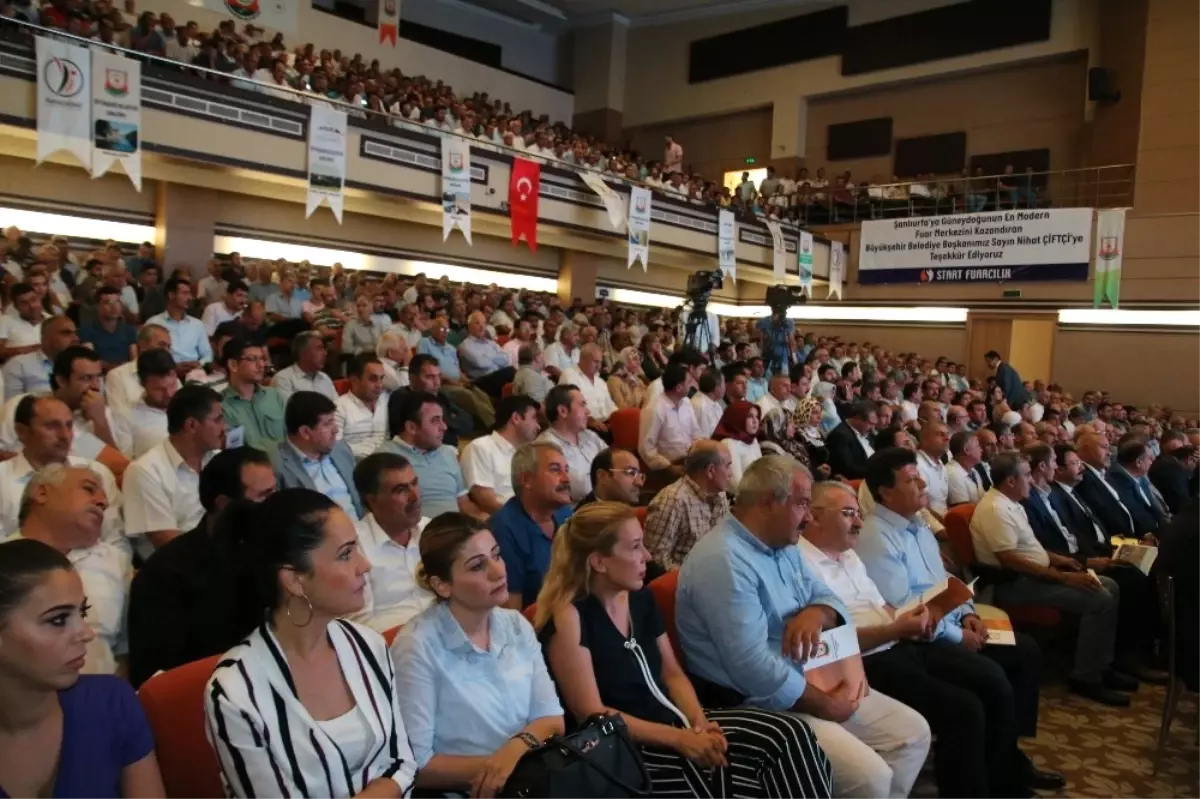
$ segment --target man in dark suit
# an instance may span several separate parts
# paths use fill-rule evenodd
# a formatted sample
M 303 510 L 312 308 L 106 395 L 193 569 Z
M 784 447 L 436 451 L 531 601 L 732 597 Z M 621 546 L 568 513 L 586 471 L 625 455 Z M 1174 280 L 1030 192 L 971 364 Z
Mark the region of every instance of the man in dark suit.
M 1139 537 L 1155 533 L 1165 521 L 1165 516 L 1159 513 L 1151 496 L 1147 475 L 1153 456 L 1143 441 L 1135 439 L 1124 442 L 1118 447 L 1116 464 L 1111 467 L 1106 476 L 1109 484 L 1114 488 L 1132 518 L 1134 534 Z
M 1191 494 L 1189 482 L 1197 467 L 1197 463 L 1200 458 L 1200 450 L 1186 442 L 1186 438 L 1181 433 L 1175 433 L 1178 438 L 1170 438 L 1165 434 L 1161 443 L 1163 453 L 1152 463 L 1148 475 L 1151 483 L 1161 495 L 1170 513 L 1178 513 Z
M 874 403 L 868 400 L 859 400 L 852 405 L 847 418 L 831 431 L 826 437 L 826 442 L 832 474 L 839 475 L 848 480 L 861 479 L 865 478 L 867 460 L 875 452 L 869 438 L 877 423 L 877 413 Z
M 1164 527 L 1161 535 L 1160 554 L 1155 567 L 1161 580 L 1172 575 L 1175 585 L 1175 612 L 1177 637 L 1176 662 L 1180 675 L 1185 681 L 1189 691 L 1196 691 L 1200 680 L 1200 604 L 1197 599 L 1200 595 L 1200 545 L 1200 501 L 1194 496 L 1187 500 L 1169 524 Z
M 1104 435 L 1088 432 L 1078 438 L 1076 445 L 1078 455 L 1083 463 L 1082 477 L 1074 493 L 1088 508 L 1104 529 L 1107 536 L 1133 537 L 1135 528 L 1132 515 L 1115 489 L 1108 482 L 1106 478 L 1110 460 L 1110 444 Z
M 286 440 L 279 443 L 275 461 L 280 488 L 305 488 L 320 492 L 336 502 L 355 522 L 363 516 L 363 506 L 353 479 L 355 464 L 353 453 L 345 442 L 337 439 L 334 402 L 318 392 L 298 391 L 289 398 L 285 413 Z
M 996 384 L 1000 387 L 1009 406 L 1013 410 L 1019 411 L 1028 401 L 1028 396 L 1019 373 L 1010 365 L 1004 362 L 997 351 L 991 350 L 986 353 L 984 357 L 989 369 L 995 373 Z
M 1059 444 L 1052 448 L 1043 442 L 1027 447 L 1024 453 L 1031 463 L 1031 489 L 1029 498 L 1023 503 L 1034 534 L 1047 550 L 1074 558 L 1084 566 L 1112 579 L 1119 587 L 1118 622 L 1115 659 L 1118 669 L 1149 682 L 1159 682 L 1163 676 L 1146 668 L 1143 661 L 1159 628 L 1154 590 L 1150 579 L 1136 566 L 1111 560 L 1112 549 L 1102 528 L 1073 494 L 1086 468 L 1071 444 Z

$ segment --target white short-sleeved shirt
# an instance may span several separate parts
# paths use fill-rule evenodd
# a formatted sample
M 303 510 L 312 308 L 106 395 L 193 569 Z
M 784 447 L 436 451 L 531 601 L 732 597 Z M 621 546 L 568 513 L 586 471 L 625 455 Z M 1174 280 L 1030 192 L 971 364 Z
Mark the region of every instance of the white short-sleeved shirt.
M 167 530 L 189 531 L 197 527 L 204 514 L 199 495 L 199 474 L 189 466 L 168 439 L 132 462 L 124 473 L 125 509 L 125 532 L 134 542 L 139 553 L 148 558 L 154 548 L 145 537 L 146 533 Z M 206 464 L 214 453 L 208 453 L 202 461 Z
M 337 401 L 338 395 L 332 379 L 324 371 L 319 371 L 311 376 L 303 372 L 298 365 L 294 364 L 277 373 L 270 385 L 278 391 L 285 407 L 292 394 L 301 391 L 311 391 L 323 394 L 333 401 Z
M 465 448 L 460 457 L 465 481 L 468 488 L 475 486 L 491 489 L 496 495 L 500 502 L 505 502 L 514 495 L 511 476 L 512 458 L 516 448 L 498 432 L 494 432 L 489 435 L 472 440 Z
M 616 409 L 615 405 L 606 381 L 598 373 L 590 380 L 578 367 L 573 367 L 563 372 L 559 380 L 559 385 L 571 384 L 578 387 L 586 402 L 589 415 L 593 420 L 606 421 Z
M 11 314 L 0 314 L 0 339 L 6 340 L 6 346 L 13 347 L 40 346 L 42 321 L 40 320 L 35 324 L 31 324 L 15 313 Z
M 557 368 L 561 373 L 573 368 L 578 364 L 579 356 L 579 347 L 574 348 L 569 354 L 561 343 L 556 341 L 545 348 L 544 353 L 545 365 Z
M 421 533 L 430 520 L 423 517 L 413 532 L 407 546 L 402 546 L 390 538 L 369 512 L 356 526 L 361 549 L 372 567 L 369 573 L 364 608 L 352 620 L 371 627 L 381 633 L 406 623 L 432 603 L 434 595 L 417 585 L 416 572 L 420 562 L 419 544 Z
M 917 454 L 917 465 L 920 475 L 926 484 L 926 491 L 929 501 L 929 506 L 936 514 L 943 515 L 947 512 L 949 491 L 949 484 L 945 466 L 924 452 L 920 450 Z
M 995 553 L 1013 551 L 1043 566 L 1049 566 L 1049 556 L 1037 538 L 1029 523 L 1025 509 L 1019 504 L 993 488 L 986 493 L 976 507 L 971 519 L 970 528 L 976 555 L 982 564 L 996 566 L 1000 565 Z
M 121 451 L 129 458 L 136 459 L 163 442 L 168 436 L 168 425 L 167 414 L 165 410 L 150 407 L 143 402 L 139 402 L 127 413 L 118 416 L 118 424 L 127 430 L 126 438 L 129 448 Z
M 984 493 L 981 480 L 978 473 L 973 469 L 967 470 L 956 461 L 952 460 L 945 469 L 948 486 L 948 504 L 953 505 L 965 503 L 978 503 Z
M 704 393 L 698 392 L 690 399 L 701 436 L 706 437 L 711 437 L 723 414 L 724 410 L 723 406 Z
M 825 585 L 836 594 L 850 612 L 853 624 L 859 628 L 873 627 L 889 624 L 893 618 L 888 609 L 886 601 L 869 575 L 862 561 L 854 550 L 847 550 L 836 558 L 825 552 L 802 536 L 797 545 L 802 556 Z M 867 655 L 888 649 L 895 644 L 892 640 L 861 654 Z
M 242 315 L 242 311 L 234 312 L 230 311 L 224 301 L 210 303 L 206 306 L 202 315 L 202 320 L 209 338 L 213 337 L 218 326 L 225 322 L 235 320 Z
M 368 408 L 362 400 L 351 392 L 338 397 L 335 403 L 335 418 L 338 438 L 344 440 L 354 455 L 356 460 L 360 460 L 375 452 L 388 437 L 388 405 L 390 392 L 384 391 L 376 402 L 374 410 Z
M 0 537 L 17 532 L 20 500 L 34 469 L 22 452 L 15 457 L 0 463 Z M 102 540 L 119 545 L 123 551 L 127 551 L 124 540 L 121 511 L 122 507 L 122 494 L 111 471 L 105 466 L 95 461 L 68 454 L 66 465 L 91 469 L 100 480 L 105 491 L 109 506 L 105 514 Z

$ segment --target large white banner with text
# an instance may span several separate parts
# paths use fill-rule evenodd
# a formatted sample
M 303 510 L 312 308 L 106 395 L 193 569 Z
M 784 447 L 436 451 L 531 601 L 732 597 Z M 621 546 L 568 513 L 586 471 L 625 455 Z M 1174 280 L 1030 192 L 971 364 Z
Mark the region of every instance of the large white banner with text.
M 447 239 L 451 231 L 456 228 L 460 230 L 468 244 L 472 244 L 471 211 L 471 179 L 470 148 L 466 139 L 455 136 L 445 136 L 441 138 L 442 164 L 443 241 Z
M 91 105 L 91 61 L 88 49 L 52 38 L 38 37 L 36 41 L 37 71 L 37 130 L 36 163 L 41 163 L 59 150 L 66 150 L 74 155 L 84 167 L 90 169 L 92 156 Z
M 92 177 L 101 177 L 116 163 L 120 163 L 137 190 L 141 190 L 141 176 L 140 117 L 141 105 L 140 62 L 109 52 L 94 50 L 92 54 L 92 122 L 94 147 L 92 155 Z
M 934 282 L 988 282 L 1018 280 L 1087 280 L 1091 248 L 1092 208 L 1018 210 L 865 221 L 861 232 L 858 269 L 859 283 Z
M 323 201 L 327 202 L 340 224 L 343 217 L 346 148 L 347 114 L 322 103 L 311 105 L 308 141 L 308 181 L 306 211 L 307 219 Z
M 736 223 L 733 211 L 726 209 L 720 209 L 718 217 L 718 253 L 719 267 L 722 273 L 736 282 Z

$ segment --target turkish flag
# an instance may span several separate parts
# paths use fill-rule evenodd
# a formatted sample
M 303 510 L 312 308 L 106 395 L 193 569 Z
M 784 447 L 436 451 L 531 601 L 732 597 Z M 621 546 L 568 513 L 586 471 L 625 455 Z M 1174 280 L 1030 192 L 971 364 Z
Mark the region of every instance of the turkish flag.
M 511 173 L 508 204 L 510 208 L 512 242 L 515 246 L 523 234 L 531 250 L 536 251 L 537 244 L 538 201 L 540 185 L 540 165 L 535 162 L 517 157 L 514 161 Z

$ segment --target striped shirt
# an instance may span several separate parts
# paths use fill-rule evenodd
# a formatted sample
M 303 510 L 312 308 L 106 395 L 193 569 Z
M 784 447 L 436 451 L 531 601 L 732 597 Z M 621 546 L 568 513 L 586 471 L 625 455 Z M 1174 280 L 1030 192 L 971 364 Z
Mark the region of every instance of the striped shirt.
M 303 705 L 280 644 L 265 622 L 221 659 L 207 685 L 204 696 L 208 738 L 217 755 L 227 796 L 349 797 L 357 794 L 376 778 L 396 781 L 401 795 L 407 795 L 415 781 L 416 767 L 400 712 L 395 671 L 383 638 L 376 632 L 344 620 L 335 620 L 327 627 L 328 639 L 334 648 L 345 681 L 370 727 L 369 755 L 362 768 L 352 771 L 341 749 Z

